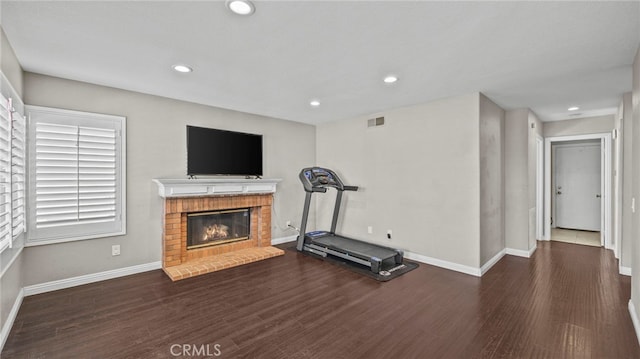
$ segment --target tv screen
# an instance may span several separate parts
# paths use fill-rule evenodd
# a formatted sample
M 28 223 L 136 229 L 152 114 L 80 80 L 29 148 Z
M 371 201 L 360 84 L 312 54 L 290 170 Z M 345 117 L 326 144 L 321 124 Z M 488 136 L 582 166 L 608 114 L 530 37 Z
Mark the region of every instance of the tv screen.
M 231 175 L 262 176 L 262 136 L 260 135 L 191 126 L 187 126 L 187 175 Z

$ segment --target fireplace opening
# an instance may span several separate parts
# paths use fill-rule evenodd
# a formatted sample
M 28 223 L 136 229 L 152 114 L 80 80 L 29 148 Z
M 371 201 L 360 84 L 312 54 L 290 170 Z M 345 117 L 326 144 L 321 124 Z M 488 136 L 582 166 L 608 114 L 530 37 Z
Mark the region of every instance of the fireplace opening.
M 192 249 L 249 239 L 250 231 L 250 209 L 244 209 L 207 212 L 191 213 L 187 214 L 187 249 Z

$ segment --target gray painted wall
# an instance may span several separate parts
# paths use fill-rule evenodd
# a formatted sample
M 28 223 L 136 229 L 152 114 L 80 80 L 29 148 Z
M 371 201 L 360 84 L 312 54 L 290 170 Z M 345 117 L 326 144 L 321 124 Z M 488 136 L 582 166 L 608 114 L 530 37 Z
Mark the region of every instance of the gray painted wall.
M 537 152 L 536 138 L 542 136 L 546 124 L 543 124 L 533 112 L 529 110 L 527 115 L 528 149 L 528 209 L 528 249 L 531 249 L 537 245 L 536 238 L 536 199 L 537 189 L 536 185 L 537 169 Z
M 504 131 L 505 113 L 503 109 L 498 106 L 485 96 L 480 93 L 479 100 L 479 125 L 480 147 L 479 151 L 480 161 L 480 264 L 483 265 L 501 251 L 505 249 L 504 226 Z
M 621 250 L 620 257 L 621 265 L 628 268 L 632 268 L 632 245 L 633 241 L 632 232 L 632 221 L 633 215 L 631 211 L 631 206 L 633 194 L 633 154 L 632 150 L 633 136 L 632 94 L 628 93 L 623 96 L 622 105 L 623 105 L 622 134 L 623 149 L 621 170 L 622 180 L 622 220 L 621 243 Z
M 18 254 L 10 267 L 4 272 L 0 281 L 0 301 L 1 305 L 0 310 L 0 328 L 4 328 L 7 323 L 7 320 L 11 311 L 14 306 L 19 295 L 23 287 L 23 263 L 22 263 L 24 256 Z M 3 345 L 0 338 L 0 352 Z
M 612 229 L 612 243 L 616 249 L 620 245 L 622 234 L 622 219 L 623 183 L 624 169 L 622 165 L 623 161 L 624 138 L 623 134 L 624 110 L 624 97 L 623 97 L 614 116 L 614 129 L 618 134 L 616 138 L 612 137 L 612 187 L 611 191 L 612 195 L 612 209 L 611 213 Z M 622 265 L 621 253 L 618 253 L 619 265 Z
M 272 238 L 291 236 L 297 233 L 285 228 L 286 221 L 298 222 L 304 199 L 304 193 L 297 177 L 300 168 L 315 163 L 315 128 L 310 125 L 275 119 L 95 85 L 30 73 L 26 73 L 24 83 L 26 104 L 125 116 L 127 120 L 127 234 L 123 236 L 95 239 L 26 248 L 24 263 L 29 270 L 25 273 L 25 286 L 157 261 L 161 261 L 161 218 L 162 202 L 152 178 L 186 178 L 186 124 L 262 134 L 264 147 L 264 177 L 283 179 L 274 198 Z M 121 244 L 121 256 L 112 257 L 110 249 L 113 244 Z
M 528 251 L 536 245 L 536 137 L 542 136 L 543 124 L 534 113 L 527 109 L 507 110 L 505 117 L 505 244 L 507 248 L 523 251 Z
M 632 291 L 631 296 L 636 312 L 640 311 L 640 213 L 640 177 L 640 144 L 640 114 L 640 48 L 639 48 L 634 59 L 633 70 L 632 100 L 633 134 L 632 156 L 633 160 L 632 172 L 632 188 L 633 196 L 636 201 L 636 211 L 631 215 L 632 227 L 631 237 L 633 241 L 632 246 L 632 276 L 631 283 Z
M 505 114 L 505 242 L 506 248 L 521 250 L 525 251 L 529 249 L 528 240 L 529 226 L 528 213 L 529 209 L 528 196 L 528 135 L 529 131 L 528 120 L 529 109 L 508 110 Z
M 23 96 L 23 71 L 13 50 L 1 26 L 0 28 L 0 66 L 4 74 L 7 78 L 13 88 L 22 99 Z
M 544 125 L 544 137 L 561 136 L 577 135 L 601 133 L 610 133 L 614 127 L 614 115 L 608 115 L 604 116 L 600 116 L 559 121 L 547 122 Z
M 615 248 L 620 240 L 621 224 L 621 216 L 620 211 L 622 200 L 620 191 L 622 190 L 622 177 L 621 179 L 622 169 L 621 167 L 623 140 L 621 135 L 614 139 L 612 135 L 612 168 L 614 168 L 612 175 L 612 187 L 611 191 L 612 197 L 612 204 L 611 219 L 612 223 L 611 240 Z M 614 116 L 614 131 L 621 133 L 623 118 L 623 107 L 621 102 L 615 115 Z
M 480 267 L 480 226 L 479 93 L 432 101 L 426 104 L 391 110 L 376 114 L 320 125 L 317 129 L 317 164 L 336 170 L 346 183 L 360 186 L 361 190 L 347 194 L 337 232 L 372 242 L 393 246 L 423 255 L 476 268 Z M 327 228 L 330 224 L 334 193 L 318 197 L 317 213 L 318 229 Z M 384 126 L 367 128 L 367 119 L 385 116 Z M 388 228 L 393 231 L 392 241 L 385 238 Z M 373 234 L 367 234 L 367 226 L 373 226 Z
M 0 329 L 3 328 L 20 292 L 24 285 L 23 277 L 22 256 L 23 239 L 22 237 L 13 243 L 13 248 L 5 249 L 0 255 L 0 298 Z M 1 27 L 0 28 L 0 68 L 10 84 L 5 86 L 3 81 L 0 81 L 3 85 L 2 92 L 7 94 L 11 92 L 9 88 L 3 88 L 6 86 L 12 88 L 20 97 L 22 93 L 22 82 L 23 72 L 13 51 Z M 0 337 L 0 351 L 3 344 Z

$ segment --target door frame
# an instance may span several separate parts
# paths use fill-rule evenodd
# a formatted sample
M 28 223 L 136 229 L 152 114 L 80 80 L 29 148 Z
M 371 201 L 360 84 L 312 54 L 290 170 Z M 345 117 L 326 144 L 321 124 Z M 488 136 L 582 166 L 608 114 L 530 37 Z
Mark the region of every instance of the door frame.
M 561 142 L 600 139 L 601 145 L 601 192 L 604 200 L 601 203 L 601 244 L 607 249 L 613 249 L 611 242 L 611 164 L 611 133 L 598 133 L 594 134 L 545 137 L 545 149 L 544 153 L 545 157 L 544 204 L 545 209 L 544 214 L 544 219 L 545 223 L 544 230 L 544 240 L 550 241 L 551 227 L 551 179 L 552 175 L 551 156 L 551 145 L 555 142 Z
M 544 240 L 544 183 L 544 140 L 542 136 L 538 135 L 536 137 L 536 240 Z

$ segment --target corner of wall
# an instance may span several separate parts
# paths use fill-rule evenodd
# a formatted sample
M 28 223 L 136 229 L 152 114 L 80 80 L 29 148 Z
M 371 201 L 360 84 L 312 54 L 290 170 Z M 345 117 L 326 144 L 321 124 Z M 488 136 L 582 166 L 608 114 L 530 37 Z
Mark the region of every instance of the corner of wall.
M 22 247 L 19 248 L 6 250 L 0 254 L 3 258 L 0 262 L 4 264 L 0 273 L 0 310 L 0 353 L 5 343 L 6 342 L 23 300 L 24 294 Z
M 479 114 L 478 118 L 479 126 L 479 151 L 478 155 L 480 167 L 480 243 L 479 254 L 480 264 L 483 269 L 485 263 L 491 264 L 497 253 L 504 255 L 505 246 L 505 188 L 504 184 L 505 178 L 505 111 L 489 98 L 479 93 Z
M 639 343 L 640 343 L 640 321 L 639 319 L 632 300 L 629 300 L 628 307 L 628 308 L 635 332 Z
M 24 297 L 24 290 L 20 288 L 20 290 L 14 301 L 6 320 L 1 324 L 0 333 L 0 353 L 1 353 L 8 338 L 11 330 L 16 318 Z
M 637 165 L 640 158 L 640 146 L 636 146 L 640 143 L 640 46 L 636 52 L 633 64 L 632 77 L 632 132 L 633 132 L 631 140 L 632 144 L 632 176 L 631 180 L 632 184 L 632 194 L 637 200 L 640 192 L 640 166 Z M 631 297 L 632 303 L 637 309 L 640 305 L 640 253 L 637 249 L 640 244 L 640 215 L 637 211 L 631 215 L 632 229 L 630 237 L 634 243 L 631 243 L 632 251 L 631 266 L 632 264 Z
M 23 237 L 20 237 L 14 241 L 14 247 L 5 249 L 0 255 L 0 352 L 1 352 L 12 326 L 21 304 L 24 293 L 23 288 L 24 284 L 23 265 Z M 17 58 L 1 25 L 0 26 L 0 68 L 0 89 L 3 94 L 16 100 L 16 96 L 22 103 L 23 93 L 23 70 Z
M 530 110 L 525 109 L 508 110 L 505 114 L 505 208 L 505 246 L 511 250 L 527 252 L 530 247 L 528 243 L 529 229 L 528 169 L 529 154 Z
M 22 68 L 5 32 L 0 24 L 0 50 L 0 71 L 4 74 L 11 85 L 20 98 L 23 98 L 23 82 L 24 73 Z

